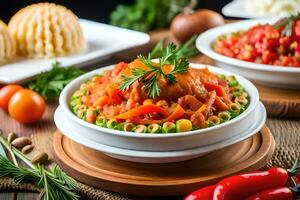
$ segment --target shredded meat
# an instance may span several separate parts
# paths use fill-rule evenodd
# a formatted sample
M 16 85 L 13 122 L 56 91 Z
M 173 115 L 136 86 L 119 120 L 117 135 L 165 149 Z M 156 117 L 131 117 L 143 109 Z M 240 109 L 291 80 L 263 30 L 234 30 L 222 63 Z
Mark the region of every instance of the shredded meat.
M 208 69 L 200 69 L 190 68 L 188 72 L 183 74 L 176 74 L 176 78 L 177 82 L 174 84 L 168 84 L 165 79 L 161 78 L 159 81 L 159 83 L 161 87 L 161 91 L 162 91 L 159 97 L 160 99 L 164 99 L 173 101 L 177 101 L 177 99 L 183 96 L 187 95 L 191 95 L 195 96 L 198 100 L 203 101 L 207 96 L 207 91 L 204 87 L 202 83 L 202 81 L 204 81 L 214 83 L 218 83 L 218 79 L 215 75 L 208 71 Z
M 195 97 L 191 95 L 186 95 L 184 96 L 179 98 L 178 100 L 178 104 L 180 104 L 185 110 L 187 109 L 191 109 L 189 110 L 195 111 L 199 109 L 202 105 L 202 103 Z

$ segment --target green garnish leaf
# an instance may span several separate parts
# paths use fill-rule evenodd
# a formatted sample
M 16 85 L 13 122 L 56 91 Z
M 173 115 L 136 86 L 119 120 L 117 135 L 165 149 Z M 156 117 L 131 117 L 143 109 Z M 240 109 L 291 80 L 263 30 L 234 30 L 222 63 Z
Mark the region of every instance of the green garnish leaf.
M 180 56 L 176 47 L 177 46 L 172 43 L 166 47 L 162 49 L 162 55 L 159 59 L 158 66 L 153 64 L 151 60 L 151 54 L 147 58 L 143 55 L 139 55 L 138 58 L 143 64 L 149 68 L 148 70 L 143 69 L 139 67 L 132 69 L 132 75 L 128 77 L 122 75 L 123 81 L 118 89 L 127 90 L 134 82 L 139 81 L 144 84 L 146 90 L 149 97 L 152 98 L 159 96 L 161 89 L 159 84 L 157 80 L 162 77 L 170 84 L 176 83 L 176 74 L 185 73 L 188 71 L 189 63 L 187 59 Z M 171 72 L 167 73 L 164 72 L 163 67 L 166 65 L 170 65 L 175 66 Z
M 73 66 L 69 67 L 61 67 L 60 62 L 56 62 L 52 64 L 52 70 L 45 72 L 41 73 L 37 78 L 29 83 L 28 87 L 32 90 L 37 92 L 43 96 L 46 100 L 52 100 L 57 98 L 60 94 L 64 87 L 71 81 L 85 72 Z
M 278 29 L 283 27 L 282 34 L 285 36 L 290 37 L 292 33 L 292 29 L 294 21 L 298 19 L 300 19 L 300 13 L 299 11 L 297 15 L 291 15 L 288 17 L 284 17 L 286 18 L 281 19 L 274 24 L 273 27 L 273 28 Z
M 115 10 L 111 13 L 110 18 L 110 24 L 136 30 L 145 32 L 156 29 L 168 27 L 172 19 L 179 13 L 183 11 L 185 6 L 189 5 L 189 0 L 146 0 L 148 1 L 142 0 L 135 0 L 133 4 L 129 5 L 118 5 Z

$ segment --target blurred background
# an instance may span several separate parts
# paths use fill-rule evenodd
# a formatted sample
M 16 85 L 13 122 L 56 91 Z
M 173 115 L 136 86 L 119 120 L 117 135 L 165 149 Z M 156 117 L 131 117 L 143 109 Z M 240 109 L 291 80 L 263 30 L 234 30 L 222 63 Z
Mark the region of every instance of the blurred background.
M 109 23 L 109 17 L 111 12 L 116 9 L 117 4 L 125 4 L 129 5 L 133 4 L 136 0 L 57 0 L 55 1 L 44 1 L 47 2 L 52 2 L 63 5 L 67 7 L 80 17 L 105 23 Z M 32 0 L 0 0 L 0 18 L 7 23 L 12 15 L 22 8 L 33 3 L 40 2 L 44 2 L 40 0 L 36 1 Z M 221 8 L 226 4 L 232 0 L 198 0 L 197 8 L 208 8 L 216 11 L 221 12 Z M 151 2 L 151 0 L 142 0 L 145 2 Z

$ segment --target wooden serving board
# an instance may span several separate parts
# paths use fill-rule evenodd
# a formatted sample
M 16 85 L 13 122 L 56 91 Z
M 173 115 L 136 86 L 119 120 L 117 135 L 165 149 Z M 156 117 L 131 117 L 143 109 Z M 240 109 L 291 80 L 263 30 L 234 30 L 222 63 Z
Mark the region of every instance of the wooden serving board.
M 115 192 L 135 195 L 150 196 L 179 195 L 183 195 L 191 192 L 200 187 L 213 184 L 222 178 L 243 171 L 250 171 L 259 169 L 264 166 L 271 156 L 275 147 L 275 142 L 273 136 L 265 125 L 262 130 L 254 136 L 246 140 L 223 149 L 208 154 L 202 157 L 187 161 L 175 163 L 161 164 L 145 164 L 122 161 L 109 157 L 98 151 L 93 150 L 76 143 L 63 135 L 57 130 L 54 135 L 54 148 L 56 161 L 66 173 L 78 180 L 89 185 Z
M 255 84 L 258 89 L 260 95 L 260 99 L 266 107 L 267 113 L 269 117 L 281 117 L 296 118 L 300 118 L 300 90 L 296 90 L 282 89 L 272 88 Z

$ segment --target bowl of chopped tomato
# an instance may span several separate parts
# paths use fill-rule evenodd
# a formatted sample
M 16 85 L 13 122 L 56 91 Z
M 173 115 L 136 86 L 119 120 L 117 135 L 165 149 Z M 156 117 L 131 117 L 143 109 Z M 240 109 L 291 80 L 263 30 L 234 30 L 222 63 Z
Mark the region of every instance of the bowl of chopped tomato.
M 255 120 L 255 110 L 259 105 L 259 95 L 255 86 L 248 80 L 240 76 L 215 67 L 198 64 L 190 64 L 185 58 L 176 58 L 176 53 L 163 59 L 153 61 L 141 56 L 129 63 L 122 62 L 115 65 L 98 69 L 81 76 L 69 83 L 62 92 L 59 100 L 61 112 L 69 119 L 81 127 L 81 136 L 102 144 L 119 148 L 146 151 L 171 151 L 188 149 L 205 146 L 236 137 L 251 126 Z M 171 46 L 165 53 L 176 52 Z
M 259 20 L 247 20 L 229 24 L 208 30 L 199 36 L 196 43 L 197 47 L 201 52 L 215 60 L 216 64 L 224 69 L 232 71 L 260 84 L 280 88 L 300 89 L 300 17 L 296 16 L 279 19 L 277 18 Z

